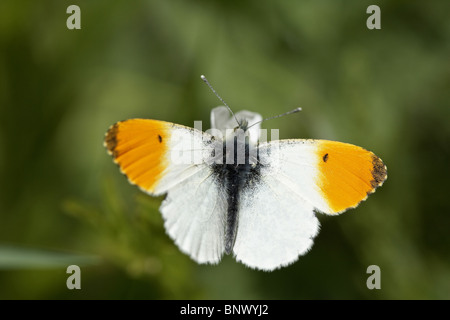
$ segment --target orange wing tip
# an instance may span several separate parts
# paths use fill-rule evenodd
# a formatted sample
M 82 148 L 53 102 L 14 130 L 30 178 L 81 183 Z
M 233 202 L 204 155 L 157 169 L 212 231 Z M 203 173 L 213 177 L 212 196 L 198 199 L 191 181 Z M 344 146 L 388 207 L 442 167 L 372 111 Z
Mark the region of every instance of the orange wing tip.
M 120 121 L 111 126 L 105 134 L 104 145 L 108 153 L 113 157 L 113 161 L 119 166 L 121 173 L 125 175 L 130 183 L 137 186 L 143 191 L 152 194 L 163 176 L 168 164 L 167 153 L 170 134 L 170 130 L 167 123 L 162 121 L 142 119 L 129 119 L 131 120 Z
M 341 213 L 351 208 L 355 208 L 379 187 L 383 184 L 387 177 L 387 169 L 382 160 L 373 153 L 355 145 L 331 141 L 320 141 L 317 151 L 317 163 L 319 171 L 318 180 L 318 185 L 321 191 L 321 194 L 328 205 L 327 213 L 332 214 Z
M 368 199 L 368 196 L 374 193 L 378 187 L 381 187 L 387 178 L 387 168 L 381 159 L 376 156 L 377 155 L 372 154 L 372 160 L 373 168 L 371 172 L 373 178 L 370 182 L 372 189 L 366 192 L 366 196 L 354 205 L 343 209 L 335 213 L 338 214 L 343 213 L 349 209 L 353 209 L 357 207 L 364 201 Z

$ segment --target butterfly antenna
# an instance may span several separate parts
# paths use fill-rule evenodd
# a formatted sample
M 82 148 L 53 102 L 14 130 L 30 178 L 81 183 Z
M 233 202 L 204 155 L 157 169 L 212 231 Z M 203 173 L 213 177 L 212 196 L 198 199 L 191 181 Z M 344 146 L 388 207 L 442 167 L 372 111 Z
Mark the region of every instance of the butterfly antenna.
M 235 115 L 231 109 L 227 104 L 217 93 L 211 85 L 204 75 L 201 75 L 201 79 L 207 84 L 212 91 L 217 97 L 228 109 L 235 119 L 238 125 L 240 126 L 241 124 L 238 120 Z
M 277 118 L 291 114 L 296 113 L 301 111 L 303 109 L 300 107 L 295 109 L 294 109 L 288 112 L 278 115 L 264 119 L 253 124 L 246 129 L 248 129 L 255 125 L 267 120 L 269 120 Z

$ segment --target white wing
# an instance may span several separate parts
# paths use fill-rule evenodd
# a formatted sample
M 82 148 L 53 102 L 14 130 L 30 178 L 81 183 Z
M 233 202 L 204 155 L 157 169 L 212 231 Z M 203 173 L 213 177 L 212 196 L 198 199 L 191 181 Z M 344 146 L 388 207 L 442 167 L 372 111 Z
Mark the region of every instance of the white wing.
M 166 198 L 161 205 L 160 210 L 165 220 L 165 225 L 166 231 L 182 251 L 188 254 L 193 259 L 199 263 L 218 263 L 223 255 L 224 249 L 224 237 L 226 209 L 226 199 L 221 192 L 209 167 L 199 171 L 188 179 L 170 189 Z
M 242 194 L 240 203 L 239 224 L 234 250 L 237 260 L 252 268 L 270 271 L 293 263 L 310 249 L 313 243 L 313 239 L 319 231 L 319 222 L 314 213 L 315 206 L 309 200 L 315 196 L 311 196 L 311 158 L 308 145 L 300 144 L 295 144 L 295 150 L 288 144 L 278 141 L 262 144 L 259 148 L 259 154 L 261 166 L 259 175 Z M 291 150 L 295 152 L 295 158 L 290 154 Z
M 262 169 L 260 181 L 251 188 L 246 190 L 242 195 L 239 216 L 239 224 L 235 244 L 233 250 L 237 260 L 252 268 L 270 271 L 295 262 L 299 256 L 305 254 L 310 248 L 319 229 L 319 223 L 313 212 L 314 207 L 302 198 L 296 195 L 282 177 L 277 177 Z
M 283 140 L 260 144 L 259 149 L 260 172 L 244 191 L 241 198 L 238 230 L 234 250 L 237 260 L 253 268 L 269 271 L 292 263 L 309 250 L 319 229 L 319 223 L 313 211 L 318 211 L 329 214 L 336 214 L 356 206 L 386 180 L 386 168 L 381 160 L 372 153 L 360 147 L 344 143 L 322 140 Z
M 215 147 L 222 148 L 222 143 L 208 134 L 194 129 L 162 121 L 141 119 L 132 119 L 116 123 L 108 130 L 105 140 L 105 145 L 124 174 L 128 177 L 129 181 L 151 195 L 161 195 L 167 193 L 167 197 L 161 205 L 160 210 L 165 220 L 166 231 L 183 252 L 187 253 L 196 261 L 200 263 L 218 263 L 224 251 L 224 232 L 225 228 L 223 220 L 226 215 L 226 204 L 214 176 L 211 167 L 208 163 Z
M 171 135 L 171 161 L 163 177 L 158 185 L 158 192 L 167 192 L 167 196 L 161 205 L 160 210 L 165 221 L 165 227 L 166 231 L 180 249 L 198 263 L 219 263 L 224 251 L 224 237 L 226 209 L 226 201 L 208 163 L 210 159 L 213 148 L 218 144 L 222 146 L 221 142 L 216 140 L 213 144 L 208 142 L 213 138 L 206 133 L 184 127 L 176 126 Z

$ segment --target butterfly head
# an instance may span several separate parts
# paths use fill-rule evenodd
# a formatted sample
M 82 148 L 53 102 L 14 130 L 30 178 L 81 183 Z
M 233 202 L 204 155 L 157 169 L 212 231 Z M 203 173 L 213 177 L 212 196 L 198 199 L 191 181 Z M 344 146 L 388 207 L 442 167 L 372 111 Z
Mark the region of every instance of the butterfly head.
M 249 127 L 249 123 L 247 119 L 240 119 L 239 123 L 237 127 L 235 127 L 235 131 L 238 131 L 236 130 L 240 129 L 245 132 L 247 131 Z
M 255 124 L 263 119 L 260 114 L 244 110 L 236 113 L 234 118 L 230 113 L 227 108 L 223 106 L 215 107 L 211 112 L 211 127 L 214 129 L 220 130 L 225 141 L 233 136 L 238 136 L 243 134 L 247 135 L 250 143 L 255 144 L 257 143 L 260 137 L 260 124 Z

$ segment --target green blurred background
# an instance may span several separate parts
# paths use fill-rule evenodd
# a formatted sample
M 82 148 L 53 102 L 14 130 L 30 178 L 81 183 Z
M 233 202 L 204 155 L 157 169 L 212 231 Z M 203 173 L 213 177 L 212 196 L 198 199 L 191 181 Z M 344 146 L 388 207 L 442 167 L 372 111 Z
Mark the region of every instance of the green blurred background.
M 0 299 L 297 299 L 450 299 L 450 207 L 449 200 L 450 108 L 450 2 L 445 0 L 419 1 L 206 1 L 60 1 L 1 0 L 0 5 Z M 319 216 L 322 227 L 311 251 L 290 266 L 270 273 L 252 270 L 226 256 L 218 266 L 198 265 L 179 251 L 165 233 L 158 208 L 162 198 L 150 198 L 128 183 L 102 147 L 105 130 L 116 121 L 137 117 L 165 120 L 193 127 L 193 120 L 204 120 L 208 126 L 210 109 L 221 104 L 199 78 L 204 73 L 233 110 L 249 109 L 267 117 L 302 106 L 302 113 L 263 123 L 265 128 L 280 128 L 280 138 L 320 138 L 353 143 L 373 151 L 387 163 L 389 177 L 384 186 L 357 208 L 337 217 Z M 66 289 L 66 266 L 77 263 L 81 268 L 81 290 Z M 66 8 L 73 3 L 81 8 L 81 30 L 66 29 Z M 367 7 L 373 3 L 381 7 L 381 30 L 366 29 Z M 369 290 L 366 286 L 368 265 L 381 267 L 381 290 Z

